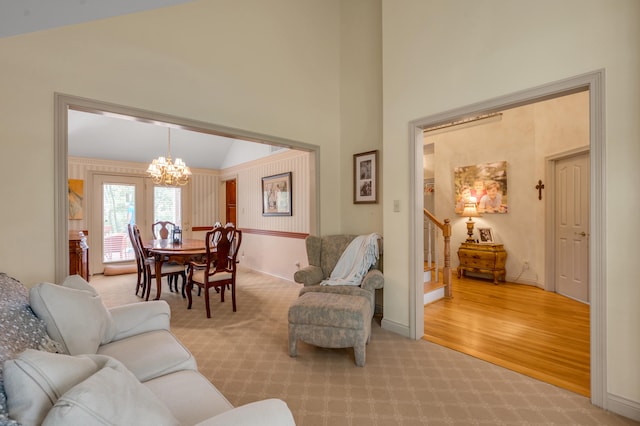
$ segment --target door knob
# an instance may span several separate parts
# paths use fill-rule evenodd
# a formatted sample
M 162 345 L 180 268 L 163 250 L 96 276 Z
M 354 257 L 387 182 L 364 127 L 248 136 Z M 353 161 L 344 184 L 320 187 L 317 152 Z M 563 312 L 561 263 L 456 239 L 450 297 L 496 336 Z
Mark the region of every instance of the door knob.
M 585 237 L 586 237 L 587 234 L 583 231 L 581 232 L 574 232 L 575 235 L 579 235 Z

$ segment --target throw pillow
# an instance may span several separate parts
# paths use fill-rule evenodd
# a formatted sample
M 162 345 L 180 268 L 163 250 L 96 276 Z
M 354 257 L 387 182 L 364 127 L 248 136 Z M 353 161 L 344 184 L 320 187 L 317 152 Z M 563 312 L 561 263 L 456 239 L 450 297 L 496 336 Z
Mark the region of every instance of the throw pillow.
M 59 398 L 44 420 L 43 426 L 60 425 L 87 425 L 91 424 L 112 425 L 116 426 L 121 425 L 175 425 L 179 424 L 167 407 L 147 388 L 143 385 L 125 368 L 113 368 L 105 367 L 71 389 Z
M 27 349 L 18 358 L 6 361 L 4 366 L 5 382 L 5 387 L 8 397 L 8 405 L 10 416 L 24 425 L 40 425 L 47 413 L 64 393 L 102 368 L 109 365 L 116 365 L 120 363 L 109 357 L 101 355 L 85 355 L 76 357 L 67 355 L 50 353 L 31 349 Z
M 95 288 L 91 285 L 83 278 L 79 275 L 71 275 L 66 277 L 64 281 L 60 284 L 64 287 L 71 288 L 78 290 L 84 290 L 89 292 L 95 295 L 99 295 Z
M 30 289 L 29 298 L 31 307 L 38 317 L 46 323 L 48 333 L 54 339 L 63 344 L 67 353 L 73 355 L 90 353 L 95 353 L 100 345 L 111 341 L 116 333 L 116 327 L 112 317 L 97 293 L 48 283 L 40 283 Z
M 0 426 L 18 424 L 8 417 L 8 411 L 3 379 L 3 363 L 7 360 L 15 358 L 27 348 L 31 348 L 54 352 L 63 352 L 63 347 L 48 336 L 45 323 L 35 315 L 29 306 L 28 297 L 28 291 L 22 283 L 4 273 L 0 273 Z

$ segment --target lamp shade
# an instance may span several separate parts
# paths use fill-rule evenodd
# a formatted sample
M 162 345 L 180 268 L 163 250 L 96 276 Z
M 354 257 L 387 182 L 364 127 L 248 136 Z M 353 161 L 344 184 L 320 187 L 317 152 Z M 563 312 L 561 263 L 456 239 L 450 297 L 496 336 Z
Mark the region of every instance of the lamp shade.
M 476 199 L 472 197 L 471 197 L 468 202 L 464 204 L 464 209 L 462 215 L 464 217 L 479 217 L 480 215 L 476 207 Z

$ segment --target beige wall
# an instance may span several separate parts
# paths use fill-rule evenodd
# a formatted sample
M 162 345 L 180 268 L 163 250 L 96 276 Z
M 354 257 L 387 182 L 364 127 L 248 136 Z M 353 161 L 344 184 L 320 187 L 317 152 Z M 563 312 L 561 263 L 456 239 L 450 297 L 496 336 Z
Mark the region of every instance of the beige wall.
M 383 154 L 382 147 L 382 92 L 381 9 L 379 1 L 363 0 L 341 1 L 341 50 L 340 54 L 341 134 L 340 162 L 342 174 L 339 189 L 341 193 L 342 208 L 341 215 L 341 232 L 359 234 L 375 232 L 382 233 L 382 206 L 384 195 L 382 184 L 383 171 L 381 167 Z M 353 154 L 379 150 L 378 204 L 353 204 Z
M 640 79 L 640 28 L 637 24 L 640 13 L 640 2 L 633 0 L 608 1 L 586 0 L 519 2 L 496 0 L 481 2 L 461 0 L 383 0 L 383 109 L 384 187 L 387 194 L 383 207 L 385 243 L 385 319 L 402 324 L 409 324 L 409 281 L 407 236 L 409 231 L 409 173 L 399 172 L 408 169 L 409 153 L 408 122 L 442 112 L 604 68 L 606 75 L 606 242 L 606 335 L 606 388 L 608 403 L 623 405 L 638 415 L 640 406 L 640 335 L 637 331 L 640 321 L 640 286 L 629 272 L 634 270 L 635 237 L 640 233 L 640 225 L 631 212 L 639 208 L 640 197 L 634 196 L 640 175 L 637 163 L 640 156 Z M 395 214 L 388 194 L 391 188 L 404 209 Z

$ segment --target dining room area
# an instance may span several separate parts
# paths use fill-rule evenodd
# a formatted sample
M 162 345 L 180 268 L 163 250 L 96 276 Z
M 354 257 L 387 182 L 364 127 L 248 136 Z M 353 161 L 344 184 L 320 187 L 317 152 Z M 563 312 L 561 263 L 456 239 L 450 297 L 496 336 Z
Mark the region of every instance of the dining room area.
M 139 227 L 143 242 L 148 243 L 154 239 L 151 225 L 159 221 L 171 222 L 179 228 L 182 241 L 203 240 L 215 223 L 233 223 L 243 231 L 244 242 L 238 260 L 256 270 L 286 278 L 291 277 L 299 264 L 304 264 L 304 238 L 316 229 L 317 203 L 311 188 L 316 177 L 313 171 L 316 155 L 313 150 L 278 146 L 282 141 L 255 138 L 251 141 L 229 133 L 222 135 L 215 125 L 178 117 L 161 116 L 151 111 L 143 111 L 65 95 L 61 114 L 67 122 L 67 132 L 60 135 L 62 144 L 66 146 L 65 181 L 68 185 L 68 217 L 60 235 L 69 233 L 70 263 L 78 249 L 72 253 L 71 245 L 83 244 L 87 277 L 132 273 L 137 269 L 134 250 L 127 228 L 132 223 Z M 268 182 L 280 176 L 287 179 L 289 202 L 284 213 L 273 214 L 264 211 L 263 193 Z M 183 176 L 167 182 L 157 172 L 163 162 L 182 167 Z M 65 268 L 64 274 L 79 269 Z M 76 236 L 83 233 L 82 243 Z M 205 250 L 203 243 L 196 249 Z

